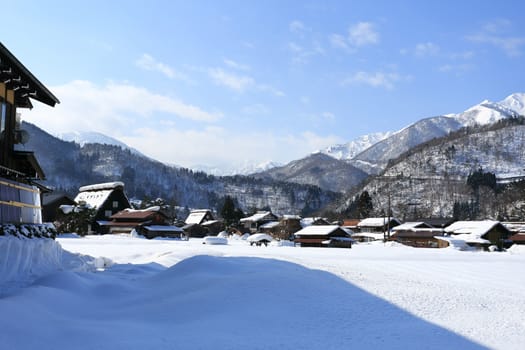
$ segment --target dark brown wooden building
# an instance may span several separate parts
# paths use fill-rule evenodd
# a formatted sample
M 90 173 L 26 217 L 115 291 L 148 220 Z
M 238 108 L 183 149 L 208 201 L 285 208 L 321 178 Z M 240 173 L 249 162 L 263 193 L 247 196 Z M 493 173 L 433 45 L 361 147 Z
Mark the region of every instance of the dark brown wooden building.
M 91 229 L 92 233 L 108 233 L 106 224 L 111 220 L 112 215 L 118 212 L 131 207 L 128 199 L 124 191 L 124 183 L 120 182 L 111 182 L 84 186 L 79 188 L 79 192 L 75 198 L 75 202 L 88 208 L 94 209 L 96 210 Z
M 26 132 L 20 129 L 20 120 L 17 108 L 32 108 L 32 100 L 38 101 L 53 107 L 60 101 L 17 59 L 4 45 L 0 43 L 0 224 L 4 223 L 21 224 L 19 223 L 42 224 L 40 188 L 35 185 L 33 181 L 45 179 L 44 173 L 35 157 L 33 152 L 17 149 L 15 145 L 25 143 L 29 136 Z
M 351 248 L 353 240 L 348 229 L 344 229 L 337 225 L 311 225 L 295 233 L 295 243 L 303 247 L 338 247 Z
M 71 206 L 76 205 L 76 202 L 65 193 L 60 191 L 54 191 L 52 192 L 46 193 L 43 195 L 42 208 L 42 216 L 43 222 L 54 222 L 57 218 L 58 213 L 59 215 L 59 209 L 61 205 Z

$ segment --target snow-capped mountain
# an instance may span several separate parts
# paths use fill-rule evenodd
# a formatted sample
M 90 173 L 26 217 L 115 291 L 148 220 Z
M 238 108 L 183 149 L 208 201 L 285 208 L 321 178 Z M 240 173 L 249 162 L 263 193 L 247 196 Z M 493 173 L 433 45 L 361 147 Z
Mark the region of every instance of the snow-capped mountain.
M 337 159 L 342 160 L 348 160 L 354 158 L 358 154 L 380 141 L 392 135 L 392 132 L 379 132 L 361 136 L 347 143 L 331 146 L 321 151 L 323 153 Z
M 70 142 L 74 142 L 82 146 L 86 144 L 97 144 L 118 146 L 124 149 L 127 149 L 136 154 L 142 155 L 141 152 L 114 138 L 98 132 L 90 131 L 75 131 L 73 132 L 68 132 L 60 133 L 56 135 L 59 139 Z
M 356 156 L 353 160 L 372 164 L 379 165 L 379 168 L 383 168 L 389 160 L 397 157 L 411 148 L 434 138 L 445 136 L 452 131 L 459 130 L 463 125 L 452 117 L 439 116 L 430 118 L 423 119 L 411 125 L 392 134 L 388 137 L 376 143 Z M 357 162 L 353 165 L 359 166 Z
M 61 139 L 65 141 L 78 143 L 81 147 L 88 143 L 94 143 L 112 145 L 120 146 L 124 148 L 128 148 L 128 146 L 122 142 L 112 137 L 103 134 L 98 132 L 90 131 L 75 131 L 71 132 L 66 132 L 57 134 L 56 136 Z
M 521 113 L 509 107 L 514 104 L 517 106 L 521 102 L 522 104 L 524 100 L 519 100 L 517 96 L 511 95 L 501 102 L 497 103 L 486 100 L 477 105 L 474 106 L 461 113 L 450 115 L 450 117 L 456 120 L 464 126 L 483 125 L 490 124 L 505 118 L 519 115 Z M 510 103 L 504 103 L 508 99 Z
M 508 183 L 510 178 L 516 181 L 525 179 L 525 120 L 520 118 L 499 121 L 495 124 L 471 127 L 467 132 L 460 131 L 412 149 L 389 163 L 382 175 L 370 179 L 357 193 L 365 191 L 373 194 L 374 208 L 386 210 L 385 203 L 391 202 L 391 207 L 395 216 L 406 218 L 425 217 L 450 217 L 457 214 L 453 211 L 463 206 L 471 219 L 489 218 L 494 219 L 501 217 L 515 220 L 525 218 L 525 182 L 515 182 L 506 187 L 484 184 L 485 187 L 476 190 L 467 180 L 473 173 L 482 171 L 494 175 L 496 180 L 502 183 Z M 345 206 L 354 198 L 348 197 Z
M 204 172 L 211 175 L 220 176 L 247 175 L 261 172 L 277 167 L 282 166 L 282 164 L 277 162 L 269 161 L 257 163 L 246 161 L 232 168 L 227 166 L 221 167 L 214 167 L 200 164 L 191 166 L 191 169 Z
M 463 127 L 471 127 L 475 125 L 487 125 L 498 121 L 502 119 L 525 114 L 525 93 L 514 93 L 498 103 L 486 100 L 460 113 L 433 117 L 422 119 L 396 132 L 377 133 L 363 136 L 344 145 L 336 145 L 328 148 L 322 152 L 337 159 L 349 159 L 353 165 L 369 173 L 377 173 L 385 168 L 388 161 L 397 157 L 411 148 L 435 138 L 444 136 Z M 363 147 L 359 153 L 354 151 Z

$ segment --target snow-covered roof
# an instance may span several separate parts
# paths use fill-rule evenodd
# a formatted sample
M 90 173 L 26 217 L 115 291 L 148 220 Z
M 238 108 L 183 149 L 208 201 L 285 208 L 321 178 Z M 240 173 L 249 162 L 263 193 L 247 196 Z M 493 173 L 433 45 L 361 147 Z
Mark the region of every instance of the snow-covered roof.
M 300 230 L 295 233 L 296 236 L 319 236 L 328 235 L 337 230 L 337 229 L 341 229 L 342 230 L 348 234 L 348 230 L 346 230 L 337 225 L 312 225 L 304 228 Z
M 90 191 L 108 190 L 112 190 L 119 187 L 124 187 L 124 183 L 122 182 L 116 181 L 118 182 L 112 182 L 96 184 L 91 185 L 83 186 L 79 188 L 79 192 Z
M 90 208 L 98 208 L 103 205 L 103 204 L 107 199 L 113 191 L 113 189 L 107 189 L 103 190 L 93 190 L 85 191 L 78 193 L 74 200 L 79 204 L 83 202 Z
M 277 221 L 272 221 L 270 222 L 269 222 L 265 224 L 260 226 L 260 228 L 266 229 L 270 229 L 275 227 L 279 225 L 279 222 Z
M 243 218 L 240 219 L 240 222 L 257 222 L 262 220 L 266 218 L 271 215 L 271 212 L 269 211 L 260 211 L 256 213 L 249 217 Z
M 423 222 L 406 222 L 393 228 L 392 229 L 393 231 L 406 230 L 412 230 L 418 228 L 418 226 L 425 225 L 425 223 Z
M 308 217 L 300 220 L 300 223 L 302 227 L 306 227 L 312 225 L 316 222 L 322 220 L 328 222 L 327 220 L 321 217 Z
M 198 210 L 192 210 L 188 216 L 185 221 L 186 224 L 200 224 L 202 221 L 210 211 L 207 209 L 200 209 Z
M 203 221 L 202 226 L 209 226 L 219 222 L 219 220 L 209 220 L 204 222 Z
M 501 223 L 499 221 L 487 220 L 482 221 L 458 221 L 450 225 L 445 228 L 445 232 L 457 235 L 462 234 L 471 234 L 480 237 L 484 235 L 497 225 Z
M 109 196 L 115 189 L 124 187 L 124 182 L 107 182 L 109 183 L 104 183 L 85 186 L 79 187 L 79 192 L 75 198 L 74 201 L 79 204 L 83 202 L 90 208 L 99 208 L 106 201 Z
M 386 217 L 380 217 L 376 218 L 367 218 L 360 221 L 357 226 L 360 227 L 381 227 L 387 224 L 388 222 L 388 218 Z M 400 221 L 393 217 L 391 217 L 390 220 L 394 220 L 398 222 Z

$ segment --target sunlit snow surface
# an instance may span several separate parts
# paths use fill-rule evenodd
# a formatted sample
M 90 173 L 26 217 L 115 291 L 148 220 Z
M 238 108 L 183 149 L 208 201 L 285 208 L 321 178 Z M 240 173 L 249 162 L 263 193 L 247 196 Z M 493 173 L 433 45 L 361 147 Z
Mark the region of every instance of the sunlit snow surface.
M 79 238 L 72 236 L 56 239 L 65 250 L 62 265 L 56 266 L 56 250 L 52 250 L 55 269 L 28 269 L 28 262 L 20 274 L 26 282 L 33 275 L 33 283 L 18 283 L 10 276 L 11 283 L 0 279 L 0 349 L 376 349 L 522 349 L 525 342 L 525 277 L 522 272 L 525 261 L 525 250 L 517 248 L 505 253 L 462 252 L 451 249 L 417 249 L 391 244 L 354 245 L 352 249 L 284 247 L 280 246 L 256 247 L 243 240 L 229 240 L 228 245 L 206 245 L 199 238 L 187 241 L 151 240 L 123 235 Z

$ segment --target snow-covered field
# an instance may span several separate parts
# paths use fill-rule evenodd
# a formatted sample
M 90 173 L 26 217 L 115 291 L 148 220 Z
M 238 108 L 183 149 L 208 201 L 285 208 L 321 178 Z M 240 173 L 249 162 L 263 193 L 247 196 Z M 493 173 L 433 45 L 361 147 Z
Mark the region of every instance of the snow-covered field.
M 0 255 L 0 349 L 362 349 L 523 349 L 525 342 L 525 249 L 515 249 L 505 253 L 461 252 L 450 249 L 417 249 L 391 244 L 356 245 L 351 249 L 278 247 L 255 247 L 242 240 L 229 240 L 228 245 L 205 245 L 199 238 L 187 241 L 165 240 L 148 240 L 127 235 L 76 237 L 71 235 L 56 239 L 65 251 L 51 246 L 45 249 L 49 254 L 34 255 L 22 261 L 5 261 Z M 6 244 L 8 237 L 0 237 L 0 251 L 4 256 L 7 249 L 20 249 L 18 243 Z M 19 275 L 7 272 L 19 269 Z

